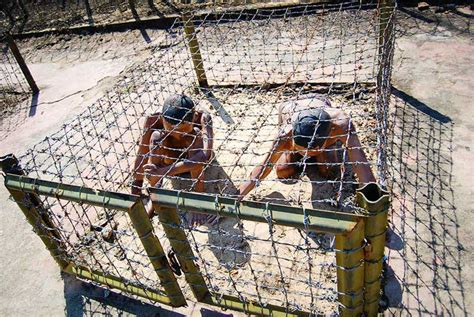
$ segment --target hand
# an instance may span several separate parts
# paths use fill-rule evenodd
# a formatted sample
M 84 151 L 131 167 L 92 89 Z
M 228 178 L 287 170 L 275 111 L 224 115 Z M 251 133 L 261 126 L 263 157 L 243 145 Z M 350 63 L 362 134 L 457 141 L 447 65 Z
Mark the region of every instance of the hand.
M 251 180 L 248 181 L 244 183 L 240 186 L 238 195 L 237 200 L 238 201 L 240 202 L 255 186 L 255 182 Z
M 134 195 L 139 195 L 141 194 L 141 190 L 143 185 L 143 180 L 134 180 L 131 185 L 131 193 Z
M 160 182 L 164 174 L 165 174 L 163 170 L 159 168 L 154 164 L 145 164 L 144 167 L 144 174 L 150 185 L 154 186 L 159 182 Z

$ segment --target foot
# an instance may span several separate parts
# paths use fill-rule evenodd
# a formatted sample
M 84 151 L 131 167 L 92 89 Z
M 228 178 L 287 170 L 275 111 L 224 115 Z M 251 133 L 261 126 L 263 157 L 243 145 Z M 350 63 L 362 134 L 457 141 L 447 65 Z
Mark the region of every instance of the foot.
M 292 185 L 297 183 L 300 179 L 299 177 L 291 177 L 293 178 L 280 179 L 278 180 L 282 183 L 286 185 Z
M 334 246 L 334 239 L 335 239 L 334 235 L 330 234 L 322 233 L 311 232 L 307 235 L 316 242 L 321 250 L 328 251 L 329 251 L 333 250 Z
M 217 223 L 219 221 L 220 217 L 216 215 L 211 215 L 192 212 L 189 212 L 186 217 L 189 225 L 193 228 L 202 225 L 206 224 L 213 225 Z

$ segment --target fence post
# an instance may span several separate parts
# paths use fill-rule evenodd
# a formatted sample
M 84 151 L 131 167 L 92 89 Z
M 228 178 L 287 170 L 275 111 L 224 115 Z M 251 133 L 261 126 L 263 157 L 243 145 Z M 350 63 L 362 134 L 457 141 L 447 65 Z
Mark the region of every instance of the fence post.
M 158 216 L 159 219 L 174 251 L 185 276 L 186 281 L 188 282 L 195 297 L 198 301 L 205 302 L 210 294 L 204 279 L 198 267 L 194 262 L 195 257 L 188 240 L 185 232 L 181 227 L 181 221 L 176 208 L 164 207 L 155 203 L 153 197 L 156 194 L 151 194 L 153 207 Z
M 161 282 L 173 306 L 177 307 L 186 305 L 186 301 L 175 276 L 172 271 L 160 242 L 154 233 L 153 226 L 148 216 L 144 205 L 141 199 L 139 199 L 128 212 L 133 225 L 151 262 L 151 263 Z
M 358 223 L 352 231 L 345 233 L 336 235 L 335 243 L 336 253 L 337 277 L 338 300 L 340 304 L 339 310 L 340 316 L 345 317 L 359 316 L 363 314 L 364 282 L 364 249 L 365 245 L 364 236 L 364 219 L 360 218 Z
M 381 293 L 381 277 L 383 266 L 384 253 L 388 220 L 388 211 L 390 204 L 389 193 L 381 188 L 377 183 L 370 183 L 357 190 L 356 197 L 358 205 L 366 210 L 368 215 L 365 221 L 365 237 L 367 242 L 367 246 L 365 250 L 364 305 L 364 313 L 368 316 L 377 316 L 379 308 L 379 304 Z
M 38 93 L 39 89 L 34 80 L 18 48 L 11 35 L 8 32 L 4 34 L 6 38 L 10 49 L 15 58 L 31 89 L 34 95 Z
M 392 50 L 393 26 L 393 21 L 390 20 L 393 18 L 393 7 L 394 5 L 393 0 L 378 0 L 379 22 L 378 20 L 379 26 L 378 42 L 377 40 L 379 58 L 378 62 L 379 66 L 377 77 L 377 81 L 378 87 L 381 87 L 381 83 L 383 79 L 384 67 L 389 61 L 386 59 L 390 58 L 390 51 Z
M 200 88 L 208 88 L 208 81 L 205 73 L 203 61 L 198 42 L 197 35 L 194 25 L 193 20 L 193 16 L 188 13 L 184 13 L 181 18 L 184 25 L 185 38 L 190 51 L 194 68 L 198 81 Z
M 63 269 L 69 264 L 66 258 L 64 246 L 59 232 L 49 217 L 48 211 L 43 205 L 39 197 L 35 194 L 22 192 L 23 191 L 13 190 L 7 187 L 7 189 L 24 214 L 34 231 L 40 238 L 50 253 L 61 269 Z M 18 175 L 25 175 L 24 171 L 22 170 L 16 157 L 11 154 L 1 157 L 0 158 L 0 166 L 3 172 L 6 173 Z

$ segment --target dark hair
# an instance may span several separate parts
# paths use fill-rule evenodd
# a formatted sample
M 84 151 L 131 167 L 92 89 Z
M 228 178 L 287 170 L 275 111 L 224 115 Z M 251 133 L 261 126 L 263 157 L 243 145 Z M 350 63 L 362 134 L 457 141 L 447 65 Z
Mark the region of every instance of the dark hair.
M 176 94 L 168 97 L 165 101 L 163 105 L 163 111 L 162 113 L 165 120 L 171 124 L 176 125 L 185 122 L 190 122 L 192 119 L 194 106 L 194 102 L 187 96 L 180 94 Z
M 309 109 L 299 112 L 297 118 L 293 123 L 293 140 L 297 145 L 309 148 L 319 147 L 323 145 L 326 138 L 328 137 L 330 129 L 330 117 L 328 113 L 322 109 L 317 108 L 313 109 Z

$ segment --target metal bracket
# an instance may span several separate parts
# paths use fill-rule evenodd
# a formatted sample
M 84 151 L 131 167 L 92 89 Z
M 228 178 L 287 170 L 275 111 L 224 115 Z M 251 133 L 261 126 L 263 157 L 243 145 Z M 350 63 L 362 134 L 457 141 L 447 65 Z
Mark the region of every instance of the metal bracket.
M 172 272 L 178 276 L 181 276 L 182 274 L 182 268 L 177 260 L 175 251 L 171 248 L 168 252 L 167 254 L 170 265 Z

